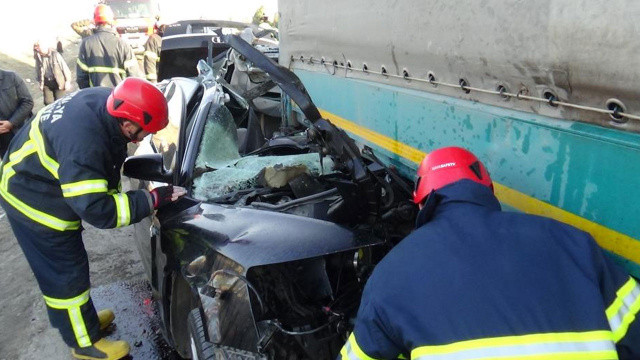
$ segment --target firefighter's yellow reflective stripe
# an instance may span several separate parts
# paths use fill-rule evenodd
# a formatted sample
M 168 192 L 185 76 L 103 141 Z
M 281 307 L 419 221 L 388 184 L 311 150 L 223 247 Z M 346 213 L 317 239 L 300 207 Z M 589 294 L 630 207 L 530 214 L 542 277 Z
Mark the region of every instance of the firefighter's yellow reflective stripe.
M 101 179 L 95 179 L 93 180 L 85 180 L 77 182 L 71 183 L 62 184 L 61 187 L 64 197 L 71 197 L 85 195 L 91 193 L 105 193 L 108 191 L 107 184 L 107 180 Z
M 89 67 L 80 60 L 80 58 L 78 58 L 77 61 L 77 63 L 81 69 L 87 72 L 89 71 Z
M 145 51 L 144 54 L 146 56 L 153 60 L 157 61 L 159 57 L 158 56 L 155 52 L 151 51 Z
M 78 307 L 84 304 L 89 300 L 90 296 L 90 290 L 86 290 L 86 291 L 79 295 L 75 297 L 67 299 L 59 299 L 46 296 L 43 295 L 45 301 L 49 307 L 56 309 L 68 309 L 74 307 Z
M 625 336 L 629 326 L 635 319 L 640 310 L 640 286 L 637 281 L 630 277 L 628 281 L 617 291 L 617 296 L 613 303 L 607 308 L 606 313 L 613 335 L 614 341 L 618 342 Z
M 132 59 L 126 60 L 124 63 L 124 67 L 126 68 L 138 66 L 137 59 L 133 58 Z M 125 73 L 126 75 L 126 72 Z
M 157 80 L 157 75 L 155 74 L 147 74 L 146 77 L 147 80 Z
M 98 66 L 94 66 L 90 67 L 85 64 L 79 59 L 77 59 L 77 63 L 80 67 L 80 68 L 86 72 L 91 73 L 108 73 L 119 74 L 123 76 L 123 77 L 126 76 L 126 70 L 120 68 L 114 67 Z M 127 63 L 128 62 L 125 62 L 125 67 Z
M 58 170 L 59 166 L 58 162 L 53 159 L 46 153 L 46 149 L 44 139 L 40 130 L 39 126 L 41 118 L 38 115 L 31 123 L 31 128 L 29 134 L 30 139 L 34 141 L 36 145 L 37 151 L 38 156 L 43 167 L 48 170 L 55 179 L 59 179 L 58 174 Z
M 8 184 L 9 180 L 15 173 L 13 166 L 21 161 L 28 156 L 37 152 L 35 143 L 31 139 L 26 141 L 20 149 L 10 154 L 9 161 L 3 166 L 2 177 L 0 181 L 0 194 L 5 200 L 8 203 L 28 218 L 40 224 L 59 231 L 74 230 L 79 229 L 80 225 L 80 221 L 68 221 L 60 219 L 33 208 L 18 199 L 8 192 Z
M 354 360 L 377 360 L 369 356 L 359 347 L 356 340 L 353 331 L 348 339 L 348 340 L 340 352 L 342 360 L 347 360 L 345 359 Z
M 444 345 L 424 346 L 413 349 L 411 353 L 411 359 L 430 360 L 492 359 L 509 360 L 525 359 L 548 360 L 571 360 L 575 359 L 586 360 L 613 360 L 618 358 L 612 333 L 601 329 L 600 331 L 556 333 L 533 334 L 470 340 Z
M 36 150 L 35 145 L 32 140 L 27 140 L 19 150 L 15 151 L 9 155 L 9 161 L 3 166 L 2 177 L 0 184 L 4 189 L 8 190 L 8 179 L 16 172 L 12 169 L 14 165 L 20 162 L 26 157 L 31 154 L 35 153 Z
M 0 188 L 0 193 L 7 202 L 23 214 L 32 220 L 43 225 L 58 231 L 76 230 L 80 228 L 80 221 L 68 221 L 60 219 L 33 208 L 24 203 L 16 198 L 6 190 L 4 186 Z
M 86 347 L 91 345 L 91 341 L 87 331 L 80 307 L 88 302 L 89 298 L 89 289 L 80 295 L 69 299 L 59 299 L 43 296 L 47 305 L 52 308 L 62 310 L 67 310 L 69 317 L 77 342 L 80 347 Z
M 79 307 L 75 307 L 68 310 L 69 316 L 72 326 L 77 342 L 80 347 L 87 347 L 92 345 L 91 340 L 86 328 L 82 313 Z
M 129 205 L 128 196 L 122 192 L 118 194 L 113 194 L 114 199 L 116 206 L 116 227 L 121 227 L 129 225 L 130 221 L 130 209 Z

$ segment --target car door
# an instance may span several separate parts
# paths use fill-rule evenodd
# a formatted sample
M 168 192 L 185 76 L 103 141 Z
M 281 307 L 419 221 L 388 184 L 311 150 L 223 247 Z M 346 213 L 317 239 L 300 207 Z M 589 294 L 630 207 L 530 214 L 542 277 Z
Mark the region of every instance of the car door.
M 171 171 L 175 170 L 180 162 L 178 149 L 179 145 L 180 134 L 184 129 L 183 125 L 187 122 L 186 109 L 188 96 L 193 95 L 193 88 L 197 86 L 197 82 L 185 79 L 175 81 L 171 81 L 164 87 L 163 91 L 168 103 L 169 115 L 169 123 L 166 128 L 152 135 L 146 137 L 138 146 L 135 155 L 151 154 L 158 153 L 162 154 L 165 168 Z M 150 216 L 135 224 L 135 240 L 147 276 L 154 290 L 158 291 L 158 257 L 162 255 L 158 253 L 160 237 L 160 223 L 154 213 Z M 163 183 L 130 179 L 132 188 L 152 190 L 153 188 L 167 184 Z

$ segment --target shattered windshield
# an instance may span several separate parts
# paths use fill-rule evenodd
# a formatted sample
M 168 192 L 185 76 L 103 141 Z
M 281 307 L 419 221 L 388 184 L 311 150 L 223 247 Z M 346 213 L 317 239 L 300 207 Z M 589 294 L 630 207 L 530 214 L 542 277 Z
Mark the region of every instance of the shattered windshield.
M 288 181 L 304 173 L 316 176 L 323 174 L 328 174 L 332 172 L 333 164 L 329 158 L 324 159 L 321 167 L 318 153 L 309 153 L 296 155 L 278 156 L 248 156 L 232 162 L 214 171 L 204 173 L 194 181 L 194 197 L 201 200 L 212 199 L 236 191 L 249 189 L 259 186 L 268 186 L 276 188 L 286 186 Z
M 315 153 L 281 156 L 260 156 L 256 155 L 241 157 L 238 150 L 238 133 L 232 116 L 226 106 L 213 106 L 209 109 L 195 164 L 195 177 L 193 185 L 193 195 L 196 199 L 205 200 L 216 198 L 235 191 L 250 189 L 257 186 L 275 188 L 285 187 L 289 181 L 303 174 L 315 176 L 332 173 L 333 163 L 330 158 L 325 157 L 321 163 L 319 155 Z

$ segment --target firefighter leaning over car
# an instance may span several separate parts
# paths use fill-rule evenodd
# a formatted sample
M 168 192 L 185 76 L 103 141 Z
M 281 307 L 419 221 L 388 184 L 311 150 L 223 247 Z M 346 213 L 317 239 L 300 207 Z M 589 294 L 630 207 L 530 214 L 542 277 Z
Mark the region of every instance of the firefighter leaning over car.
M 432 151 L 419 166 L 414 202 L 420 206 L 416 230 L 399 244 L 377 265 L 365 287 L 354 329 L 338 358 L 346 359 L 388 359 L 400 357 L 425 360 L 504 359 L 640 359 L 640 285 L 602 252 L 590 235 L 570 226 L 548 218 L 512 212 L 503 212 L 493 192 L 493 186 L 486 168 L 473 154 L 462 148 L 450 147 Z
M 123 41 L 113 29 L 114 16 L 110 7 L 104 4 L 99 4 L 94 10 L 94 22 L 96 26 L 91 35 L 83 39 L 78 52 L 77 67 L 77 82 L 80 89 L 84 88 L 98 86 L 114 87 L 126 77 L 142 77 L 138 63 L 130 46 Z
M 114 89 L 102 87 L 86 89 L 70 94 L 44 108 L 15 137 L 2 164 L 0 183 L 0 201 L 14 233 L 37 280 L 43 294 L 51 324 L 58 329 L 75 357 L 86 359 L 117 359 L 128 354 L 129 346 L 125 341 L 110 341 L 102 338 L 100 330 L 106 328 L 114 318 L 113 311 L 106 310 L 96 313 L 89 291 L 90 287 L 88 259 L 81 236 L 81 219 L 98 228 L 116 228 L 135 223 L 148 216 L 157 208 L 175 200 L 185 192 L 182 188 L 167 186 L 156 188 L 150 192 L 144 189 L 125 192 L 120 191 L 120 168 L 127 154 L 127 142 L 137 142 L 148 134 L 157 132 L 168 124 L 167 103 L 162 93 L 152 84 L 142 79 L 127 78 Z
M 144 70 L 147 80 L 156 83 L 158 79 L 158 66 L 160 59 L 162 36 L 164 32 L 165 25 L 158 20 L 154 26 L 154 33 L 149 36 L 144 46 Z

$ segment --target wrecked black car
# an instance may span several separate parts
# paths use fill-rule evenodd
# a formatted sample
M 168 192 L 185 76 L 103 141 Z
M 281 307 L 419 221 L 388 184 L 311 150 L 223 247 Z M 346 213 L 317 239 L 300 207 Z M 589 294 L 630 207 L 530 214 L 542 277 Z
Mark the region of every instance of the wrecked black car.
M 197 64 L 198 76 L 191 78 L 171 78 L 159 84 L 169 102 L 170 126 L 146 139 L 124 165 L 124 174 L 131 178 L 133 187 L 152 187 L 168 183 L 185 187 L 189 194 L 136 225 L 136 239 L 147 274 L 160 308 L 164 335 L 183 357 L 197 359 L 334 359 L 352 329 L 364 284 L 377 262 L 412 229 L 416 211 L 410 200 L 410 183 L 380 161 L 370 148 L 359 148 L 344 132 L 322 118 L 297 76 L 277 63 L 267 55 L 235 34 L 223 37 L 230 50 Z

